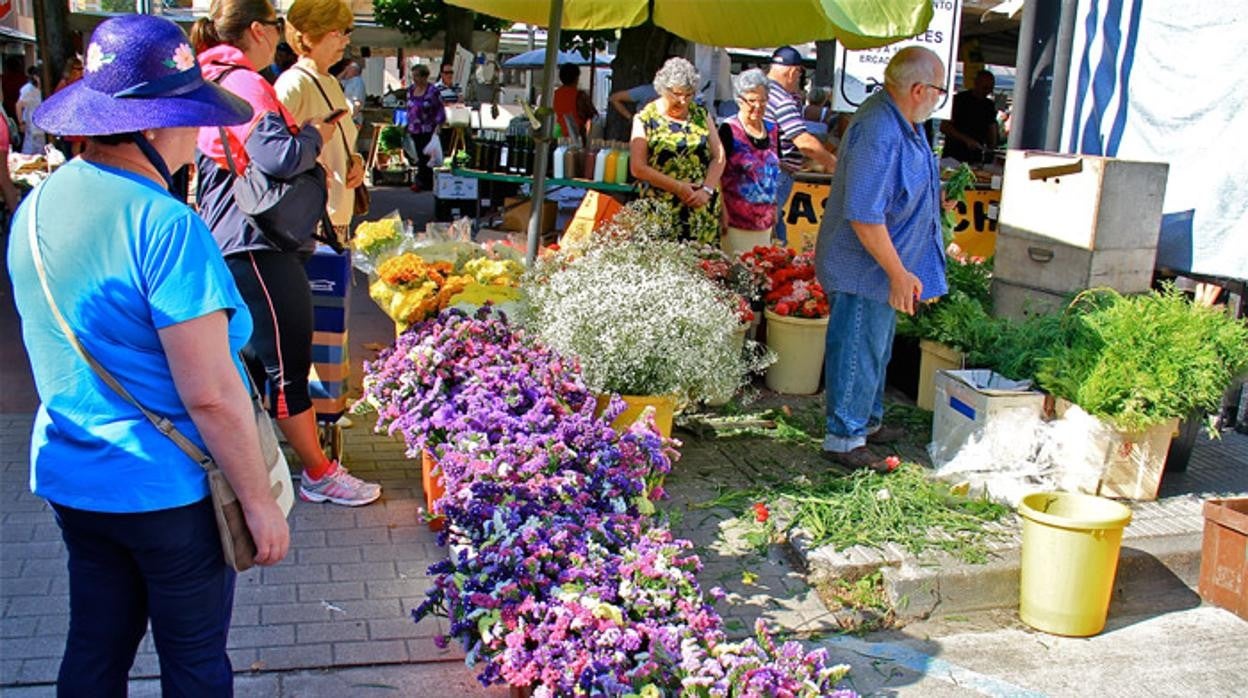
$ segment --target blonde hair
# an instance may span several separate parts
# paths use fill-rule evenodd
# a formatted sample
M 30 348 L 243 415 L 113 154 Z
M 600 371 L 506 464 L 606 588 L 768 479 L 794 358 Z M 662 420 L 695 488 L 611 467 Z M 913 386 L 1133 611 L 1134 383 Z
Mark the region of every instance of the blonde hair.
M 305 56 L 311 52 L 312 46 L 320 41 L 330 32 L 349 28 L 353 26 L 354 16 L 349 6 L 341 0 L 296 0 L 290 7 L 286 15 L 286 41 L 298 55 Z

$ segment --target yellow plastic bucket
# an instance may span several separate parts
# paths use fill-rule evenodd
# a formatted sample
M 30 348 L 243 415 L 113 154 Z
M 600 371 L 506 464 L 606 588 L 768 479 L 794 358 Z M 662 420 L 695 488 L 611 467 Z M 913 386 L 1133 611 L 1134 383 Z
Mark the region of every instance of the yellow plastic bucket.
M 1084 637 L 1097 634 L 1104 628 L 1118 563 L 1123 530 L 1130 523 L 1132 511 L 1124 505 L 1101 497 L 1071 493 L 1051 492 L 1025 496 L 1017 509 L 1022 521 L 1022 557 L 1020 587 L 1020 618 L 1025 624 L 1042 631 L 1062 636 Z
M 767 346 L 776 353 L 777 361 L 767 369 L 765 380 L 766 386 L 777 393 L 809 395 L 817 392 L 823 364 L 828 318 L 813 319 L 781 316 L 769 310 L 765 312 Z
M 661 435 L 670 439 L 672 431 L 673 418 L 676 405 L 676 398 L 672 396 L 650 396 L 620 395 L 626 404 L 626 408 L 612 423 L 612 428 L 621 433 L 627 430 L 641 415 L 646 406 L 655 406 L 655 423 Z M 611 395 L 598 395 L 596 399 L 596 414 L 600 414 L 605 411 Z

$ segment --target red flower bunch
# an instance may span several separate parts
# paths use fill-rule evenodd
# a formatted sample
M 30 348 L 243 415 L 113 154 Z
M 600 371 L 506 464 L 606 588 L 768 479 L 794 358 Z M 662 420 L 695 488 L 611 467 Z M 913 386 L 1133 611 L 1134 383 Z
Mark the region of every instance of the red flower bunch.
M 740 324 L 746 324 L 752 322 L 755 316 L 750 306 L 750 300 L 759 298 L 764 281 L 752 268 L 732 259 L 720 249 L 706 246 L 695 249 L 695 253 L 699 256 L 698 268 L 708 279 L 735 296 L 734 311 Z
M 768 308 L 779 315 L 807 318 L 821 318 L 829 316 L 829 306 L 827 296 L 815 278 L 815 270 L 812 252 L 797 253 L 787 248 L 759 246 L 741 256 L 743 262 L 765 275 L 767 280 L 763 300 Z
M 756 522 L 761 523 L 765 523 L 769 520 L 770 512 L 765 502 L 758 502 L 753 505 L 753 508 Z

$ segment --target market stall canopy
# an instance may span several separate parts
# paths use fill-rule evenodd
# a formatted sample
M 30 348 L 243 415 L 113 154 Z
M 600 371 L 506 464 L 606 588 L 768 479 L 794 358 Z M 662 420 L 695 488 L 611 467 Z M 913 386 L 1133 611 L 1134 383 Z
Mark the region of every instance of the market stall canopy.
M 834 39 L 853 50 L 883 46 L 922 32 L 930 22 L 933 14 L 930 0 L 875 0 L 871 2 L 848 0 L 770 0 L 764 3 L 746 0 L 563 0 L 561 29 L 583 30 L 633 27 L 645 23 L 653 3 L 653 23 L 685 39 L 706 45 L 756 47 Z M 550 22 L 552 0 L 449 0 L 450 4 L 461 6 L 486 15 L 543 26 Z
M 535 69 L 543 67 L 546 59 L 546 48 L 541 48 L 528 51 L 508 59 L 501 64 L 506 68 L 530 68 Z M 586 57 L 575 51 L 560 51 L 556 56 L 556 65 L 566 65 L 587 66 L 591 65 L 590 57 Z M 594 59 L 592 64 L 606 67 L 615 57 L 609 54 L 599 53 Z

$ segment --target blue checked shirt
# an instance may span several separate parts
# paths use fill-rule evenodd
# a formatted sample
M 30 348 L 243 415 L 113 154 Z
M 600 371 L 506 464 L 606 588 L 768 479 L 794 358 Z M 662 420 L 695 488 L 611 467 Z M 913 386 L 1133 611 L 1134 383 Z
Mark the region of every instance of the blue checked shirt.
M 940 184 L 937 160 L 925 137 L 906 120 L 885 90 L 880 90 L 860 106 L 841 142 L 838 159 L 817 241 L 816 262 L 819 281 L 826 291 L 848 293 L 888 303 L 890 286 L 886 273 L 861 244 L 849 221 L 886 225 L 902 264 L 922 282 L 922 301 L 946 294 L 945 260 L 941 230 Z

